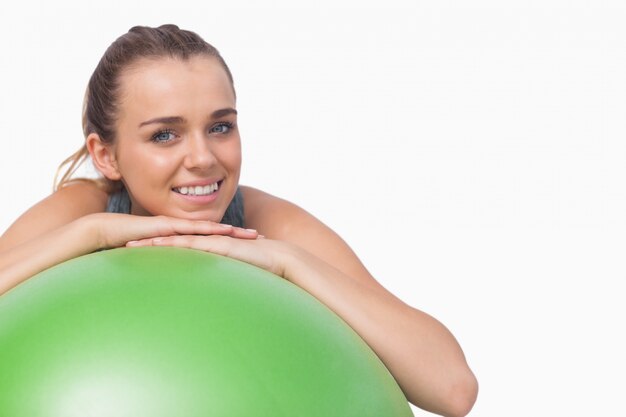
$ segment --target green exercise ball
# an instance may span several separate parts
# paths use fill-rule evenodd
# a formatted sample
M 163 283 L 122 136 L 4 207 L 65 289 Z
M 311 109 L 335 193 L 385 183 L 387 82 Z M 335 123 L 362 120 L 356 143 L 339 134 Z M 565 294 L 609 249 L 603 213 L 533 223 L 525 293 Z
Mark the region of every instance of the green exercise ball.
M 0 416 L 29 417 L 201 417 L 294 416 L 310 417 L 357 416 L 412 416 L 407 400 L 382 362 L 353 330 L 320 302 L 298 287 L 272 274 L 243 262 L 199 251 L 175 248 L 121 248 L 82 256 L 44 271 L 0 297 Z

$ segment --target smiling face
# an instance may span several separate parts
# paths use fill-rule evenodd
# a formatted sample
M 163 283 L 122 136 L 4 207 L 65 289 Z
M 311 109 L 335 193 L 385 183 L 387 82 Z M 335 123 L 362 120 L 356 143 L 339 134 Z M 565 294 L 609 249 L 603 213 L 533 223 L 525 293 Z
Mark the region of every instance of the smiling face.
M 114 174 L 104 174 L 115 180 L 117 175 L 123 181 L 131 197 L 133 215 L 165 215 L 181 218 L 220 221 L 236 191 L 240 175 L 241 151 L 235 106 L 235 94 L 225 71 L 215 58 L 197 56 L 184 60 L 165 58 L 140 61 L 124 72 L 120 79 L 121 85 L 119 100 L 116 142 L 109 146 Z

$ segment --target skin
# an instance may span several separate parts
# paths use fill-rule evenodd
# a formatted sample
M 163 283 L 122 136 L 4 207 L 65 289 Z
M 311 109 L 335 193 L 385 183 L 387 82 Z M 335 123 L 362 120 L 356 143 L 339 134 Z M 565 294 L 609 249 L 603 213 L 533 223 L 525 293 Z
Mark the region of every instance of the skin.
M 166 59 L 141 61 L 124 73 L 116 142 L 111 145 L 104 144 L 96 134 L 88 135 L 87 145 L 95 165 L 107 178 L 122 180 L 127 186 L 133 202 L 133 214 L 104 213 L 108 196 L 93 184 L 83 182 L 65 187 L 24 213 L 0 238 L 0 294 L 9 290 L 37 272 L 63 261 L 98 249 L 125 246 L 178 246 L 214 252 L 256 265 L 285 278 L 312 294 L 346 321 L 373 349 L 391 372 L 410 402 L 423 409 L 446 416 L 464 416 L 471 410 L 477 395 L 477 383 L 456 340 L 444 326 L 429 315 L 405 304 L 376 281 L 345 242 L 333 231 L 300 207 L 252 187 L 243 186 L 246 226 L 256 230 L 239 229 L 218 224 L 238 184 L 241 159 L 240 142 L 234 113 L 216 118 L 212 116 L 216 110 L 236 107 L 234 93 L 223 69 L 211 58 L 195 57 L 185 61 Z M 205 204 L 190 203 L 172 190 L 182 183 L 223 178 L 217 198 Z M 173 116 L 183 118 L 175 123 L 160 123 L 139 127 L 141 123 L 152 119 Z M 226 119 L 233 128 L 214 127 Z M 167 143 L 156 143 L 150 139 L 156 135 Z

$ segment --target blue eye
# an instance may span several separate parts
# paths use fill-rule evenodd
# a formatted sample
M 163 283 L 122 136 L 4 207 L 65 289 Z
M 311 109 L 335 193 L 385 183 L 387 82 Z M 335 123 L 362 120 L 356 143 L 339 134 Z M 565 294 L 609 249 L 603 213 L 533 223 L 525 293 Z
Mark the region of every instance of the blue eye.
M 175 135 L 172 131 L 168 130 L 164 130 L 156 133 L 152 136 L 151 140 L 154 142 L 161 143 L 170 141 L 174 139 Z
M 229 122 L 221 122 L 211 127 L 209 131 L 211 133 L 217 133 L 224 134 L 231 130 L 233 126 L 233 124 Z

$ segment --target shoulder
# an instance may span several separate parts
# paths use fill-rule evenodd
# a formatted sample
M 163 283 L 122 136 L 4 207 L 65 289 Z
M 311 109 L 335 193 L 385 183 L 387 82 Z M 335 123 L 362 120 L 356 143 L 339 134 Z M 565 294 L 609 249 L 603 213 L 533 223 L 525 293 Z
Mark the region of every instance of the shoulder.
M 73 181 L 33 206 L 20 216 L 6 231 L 0 238 L 0 249 L 11 247 L 30 239 L 47 231 L 53 230 L 81 217 L 90 214 L 104 211 L 107 203 L 108 193 L 93 181 Z
M 244 199 L 244 210 L 247 227 L 255 229 L 268 238 L 285 241 L 297 245 L 346 274 L 364 283 L 379 285 L 367 270 L 347 243 L 334 231 L 310 213 L 293 203 L 260 190 L 246 186 L 240 186 Z
M 312 219 L 312 216 L 303 209 L 296 205 L 288 201 L 270 194 L 261 190 L 247 186 L 240 186 L 244 202 L 244 215 L 247 227 L 256 229 L 268 237 L 282 237 L 299 223 L 307 219 Z
M 66 218 L 74 218 L 97 212 L 101 212 L 105 210 L 109 194 L 104 188 L 94 181 L 82 180 L 84 181 L 75 181 L 58 190 L 38 204 L 32 209 L 44 209 L 62 208 L 67 211 Z
M 244 202 L 244 214 L 247 227 L 256 229 L 262 234 L 268 237 L 283 240 L 289 240 L 294 233 L 301 233 L 305 232 L 330 234 L 338 237 L 331 229 L 310 213 L 298 205 L 263 191 L 249 186 L 241 186 Z

